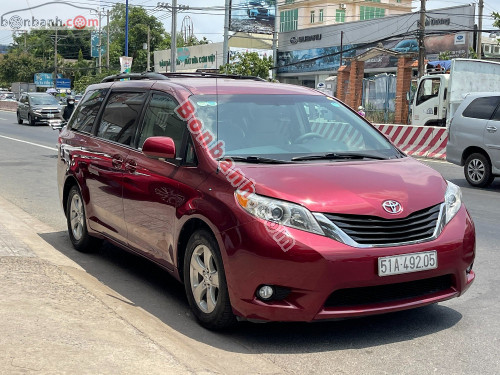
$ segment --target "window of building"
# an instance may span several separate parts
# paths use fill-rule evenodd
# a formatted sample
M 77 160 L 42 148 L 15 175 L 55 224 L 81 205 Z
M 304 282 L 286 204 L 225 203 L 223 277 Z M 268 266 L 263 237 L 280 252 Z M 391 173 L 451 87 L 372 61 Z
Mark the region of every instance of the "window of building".
M 310 22 L 313 23 L 315 22 L 315 11 L 311 11 L 310 14 Z
M 319 22 L 323 22 L 324 18 L 324 11 L 325 10 L 321 9 L 319 11 Z
M 285 4 L 293 4 L 295 1 L 296 0 L 285 0 Z
M 381 3 L 381 0 L 364 0 L 367 2 L 372 2 Z
M 337 9 L 336 12 L 336 21 L 337 23 L 341 23 L 345 22 L 345 15 L 346 11 L 343 9 Z
M 293 10 L 288 10 L 280 12 L 280 32 L 284 32 L 293 31 L 297 30 L 298 26 L 298 9 L 291 9 Z
M 360 6 L 360 20 L 367 20 L 372 19 L 381 18 L 385 16 L 385 9 L 383 8 L 374 7 L 366 6 Z

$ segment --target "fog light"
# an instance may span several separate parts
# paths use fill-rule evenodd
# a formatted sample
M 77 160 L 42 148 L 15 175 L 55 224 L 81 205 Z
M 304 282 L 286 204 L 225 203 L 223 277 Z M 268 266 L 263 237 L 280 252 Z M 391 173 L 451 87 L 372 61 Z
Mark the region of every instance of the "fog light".
M 466 273 L 467 275 L 470 274 L 471 270 L 472 272 L 473 263 L 466 269 Z
M 266 285 L 262 285 L 258 290 L 258 297 L 263 300 L 270 300 L 272 297 L 274 293 L 274 291 L 273 287 Z

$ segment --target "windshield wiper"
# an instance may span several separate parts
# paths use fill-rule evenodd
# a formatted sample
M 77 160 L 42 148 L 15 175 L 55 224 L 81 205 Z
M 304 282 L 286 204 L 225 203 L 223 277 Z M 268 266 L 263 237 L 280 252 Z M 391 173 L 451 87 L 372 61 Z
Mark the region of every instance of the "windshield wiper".
M 324 154 L 319 154 L 307 155 L 294 157 L 290 160 L 295 161 L 318 160 L 324 160 L 345 159 L 357 160 L 360 159 L 367 159 L 386 160 L 386 157 L 371 154 L 355 153 L 328 153 Z
M 253 163 L 260 164 L 258 163 L 267 164 L 282 164 L 289 163 L 289 162 L 282 160 L 268 158 L 256 156 L 226 156 L 230 158 L 234 161 L 241 161 L 249 163 Z

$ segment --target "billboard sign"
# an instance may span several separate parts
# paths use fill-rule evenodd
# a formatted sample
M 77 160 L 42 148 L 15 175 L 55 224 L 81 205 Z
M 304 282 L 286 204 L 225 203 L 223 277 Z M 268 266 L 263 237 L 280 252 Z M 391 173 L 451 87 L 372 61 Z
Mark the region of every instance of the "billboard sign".
M 275 0 L 231 0 L 229 28 L 230 31 L 263 34 L 273 34 L 274 30 L 275 16 Z
M 198 69 L 217 69 L 223 64 L 223 43 L 212 43 L 208 44 L 187 47 L 177 47 L 176 72 L 192 72 Z M 155 72 L 164 72 L 171 71 L 171 50 L 162 50 L 160 51 L 154 51 L 154 62 Z
M 99 56 L 99 32 L 95 31 L 91 31 L 91 57 L 96 58 L 100 57 Z M 101 56 L 105 56 L 106 54 L 106 34 L 103 32 L 101 32 Z
M 56 88 L 59 89 L 70 89 L 71 87 L 71 80 L 69 79 L 61 78 L 57 78 L 56 81 Z
M 52 87 L 54 86 L 53 77 L 53 73 L 36 73 L 34 76 L 34 82 L 37 87 Z M 58 74 L 57 77 L 59 78 L 63 78 L 62 74 Z

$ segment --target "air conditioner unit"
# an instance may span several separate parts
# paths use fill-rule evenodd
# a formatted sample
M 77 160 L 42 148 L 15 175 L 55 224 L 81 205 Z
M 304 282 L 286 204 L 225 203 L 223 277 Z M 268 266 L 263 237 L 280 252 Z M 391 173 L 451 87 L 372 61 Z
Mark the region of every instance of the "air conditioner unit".
M 339 9 L 341 9 L 345 10 L 346 8 L 346 4 L 339 4 Z

